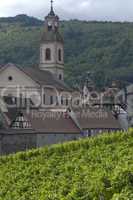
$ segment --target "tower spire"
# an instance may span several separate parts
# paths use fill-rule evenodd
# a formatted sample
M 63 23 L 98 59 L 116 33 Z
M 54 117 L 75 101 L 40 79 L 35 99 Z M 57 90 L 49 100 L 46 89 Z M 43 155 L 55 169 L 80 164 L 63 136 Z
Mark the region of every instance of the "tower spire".
M 53 4 L 53 0 L 49 0 L 50 10 L 48 14 L 45 18 L 45 25 L 43 34 L 41 39 L 40 50 L 40 66 L 39 66 L 41 70 L 46 70 L 54 74 L 54 76 L 60 80 L 63 80 L 64 78 L 64 42 L 59 30 L 59 17 L 54 12 Z
M 53 0 L 51 0 L 51 10 L 53 10 Z
M 50 14 L 51 16 L 55 16 L 55 15 L 53 7 L 53 2 L 55 1 L 51 0 L 50 0 L 51 6 Z

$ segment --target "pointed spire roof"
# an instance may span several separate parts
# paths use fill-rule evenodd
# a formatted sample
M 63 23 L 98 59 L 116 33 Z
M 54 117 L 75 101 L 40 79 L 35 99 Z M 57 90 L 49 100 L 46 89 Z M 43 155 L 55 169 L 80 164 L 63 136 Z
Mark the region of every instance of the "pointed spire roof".
M 54 10 L 53 7 L 53 0 L 49 1 L 51 2 L 51 9 L 49 15 L 51 16 L 55 16 Z

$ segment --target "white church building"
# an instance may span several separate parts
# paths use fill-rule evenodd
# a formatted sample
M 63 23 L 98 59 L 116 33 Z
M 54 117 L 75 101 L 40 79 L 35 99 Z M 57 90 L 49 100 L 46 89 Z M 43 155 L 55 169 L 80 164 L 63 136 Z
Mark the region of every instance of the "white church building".
M 34 67 L 30 67 L 24 66 L 26 67 L 15 66 L 14 64 L 10 63 L 5 66 L 0 67 L 0 92 L 1 96 L 7 96 L 21 98 L 31 98 L 34 104 L 42 103 L 48 106 L 54 104 L 60 105 L 58 104 L 64 105 L 68 104 L 68 100 L 59 102 L 58 98 L 61 94 L 66 92 L 70 93 L 72 91 L 64 82 L 64 42 L 62 37 L 59 31 L 59 17 L 54 13 L 52 3 L 50 13 L 46 16 L 44 29 L 41 40 L 40 47 L 40 62 L 38 66 Z

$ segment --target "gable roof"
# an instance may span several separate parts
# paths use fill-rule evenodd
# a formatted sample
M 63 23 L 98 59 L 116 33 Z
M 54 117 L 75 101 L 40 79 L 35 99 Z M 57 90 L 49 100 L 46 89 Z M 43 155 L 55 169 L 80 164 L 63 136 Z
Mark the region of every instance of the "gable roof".
M 15 67 L 20 70 L 41 86 L 51 86 L 59 90 L 72 91 L 64 82 L 59 80 L 50 72 L 46 70 L 41 70 L 40 71 L 39 66 L 33 67 L 23 67 L 10 63 L 6 64 L 8 65 L 0 66 L 0 72 L 1 72 L 9 67 Z
M 97 110 L 93 109 L 87 110 L 84 109 L 80 110 L 79 109 L 74 111 L 75 116 L 76 118 L 76 122 L 75 119 L 69 113 L 67 114 L 63 111 L 57 111 L 59 110 L 53 111 L 47 110 L 42 110 L 35 108 L 37 109 L 31 109 L 29 113 L 26 112 L 26 108 L 21 110 L 26 119 L 30 122 L 31 126 L 32 129 L 38 131 L 36 132 L 49 133 L 78 133 L 82 130 L 99 129 L 106 130 L 120 130 L 122 129 L 118 119 L 116 119 L 111 111 L 107 111 L 102 109 Z M 8 108 L 8 113 L 5 113 L 11 123 L 15 118 L 15 117 L 20 110 L 15 108 L 10 108 L 9 110 Z
M 63 112 L 59 112 L 43 111 L 35 110 L 37 111 L 32 111 L 36 113 L 25 113 L 26 118 L 30 121 L 31 124 L 33 129 L 39 132 L 46 133 L 57 133 L 76 134 L 80 134 L 80 130 L 70 116 L 65 115 L 65 113 Z
M 39 88 L 40 85 L 27 74 L 25 72 L 22 67 L 21 67 L 18 65 L 16 65 L 12 63 L 8 63 L 8 64 L 1 66 L 0 67 L 0 75 L 6 71 L 9 70 L 12 75 L 10 73 L 11 76 L 14 75 L 15 70 L 18 74 L 19 75 L 22 77 L 23 77 L 24 80 L 28 80 L 29 81 L 30 79 L 30 83 L 32 80 L 32 85 L 35 86 L 36 84 L 36 88 L 38 86 Z M 19 85 L 19 81 L 18 83 L 15 84 Z M 19 80 L 18 78 L 17 80 Z M 15 77 L 14 78 L 15 80 Z
M 112 112 L 108 110 L 102 109 L 97 109 L 91 108 L 93 109 L 78 109 L 74 111 L 76 114 L 76 116 L 78 123 L 80 126 L 82 130 L 95 129 L 111 129 L 113 130 L 118 129 L 122 129 L 118 119 L 116 119 Z
M 57 133 L 76 134 L 80 134 L 80 130 L 72 119 L 71 117 L 65 115 L 65 112 L 60 111 L 62 112 L 54 111 L 56 112 L 50 111 L 41 111 L 38 109 L 34 109 L 29 111 L 31 112 L 27 112 L 25 109 L 21 109 L 21 113 L 23 113 L 24 119 L 25 119 L 29 122 L 31 126 L 31 130 L 33 130 L 37 133 L 44 133 L 42 134 L 49 133 Z M 6 114 L 5 112 L 5 117 L 6 115 L 10 123 L 9 126 L 9 130 L 12 123 L 20 111 L 19 109 L 15 108 L 10 108 Z M 21 129 L 23 130 L 24 133 L 25 131 L 25 129 Z
M 71 90 L 64 82 L 59 80 L 50 72 L 46 70 L 40 70 L 38 66 L 38 68 L 36 67 L 24 67 L 26 68 L 21 68 L 23 71 L 35 81 L 42 86 L 47 85 L 55 87 L 57 89 L 62 90 L 71 91 Z

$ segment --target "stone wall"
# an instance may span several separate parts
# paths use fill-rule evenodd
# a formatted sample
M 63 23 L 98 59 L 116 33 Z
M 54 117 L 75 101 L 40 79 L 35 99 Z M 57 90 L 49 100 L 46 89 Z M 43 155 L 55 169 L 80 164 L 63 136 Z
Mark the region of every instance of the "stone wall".
M 82 136 L 79 134 L 40 134 L 30 133 L 25 134 L 20 133 L 16 134 L 1 134 L 0 137 L 0 155 L 5 155 L 27 150 L 36 148 L 43 147 L 47 145 L 57 144 L 58 143 L 62 143 L 66 141 L 70 141 L 79 139 Z
M 37 147 L 41 147 L 47 145 L 55 144 L 60 143 L 64 143 L 62 142 L 76 140 L 80 138 L 81 138 L 81 134 L 38 134 L 37 137 Z
M 19 135 L 13 134 L 3 134 L 5 135 L 1 135 L 0 138 L 1 139 L 0 142 L 0 150 L 1 150 L 0 154 L 4 155 L 5 154 L 15 153 L 19 151 L 24 151 L 29 149 L 36 148 L 36 135 L 30 134 L 17 134 Z

